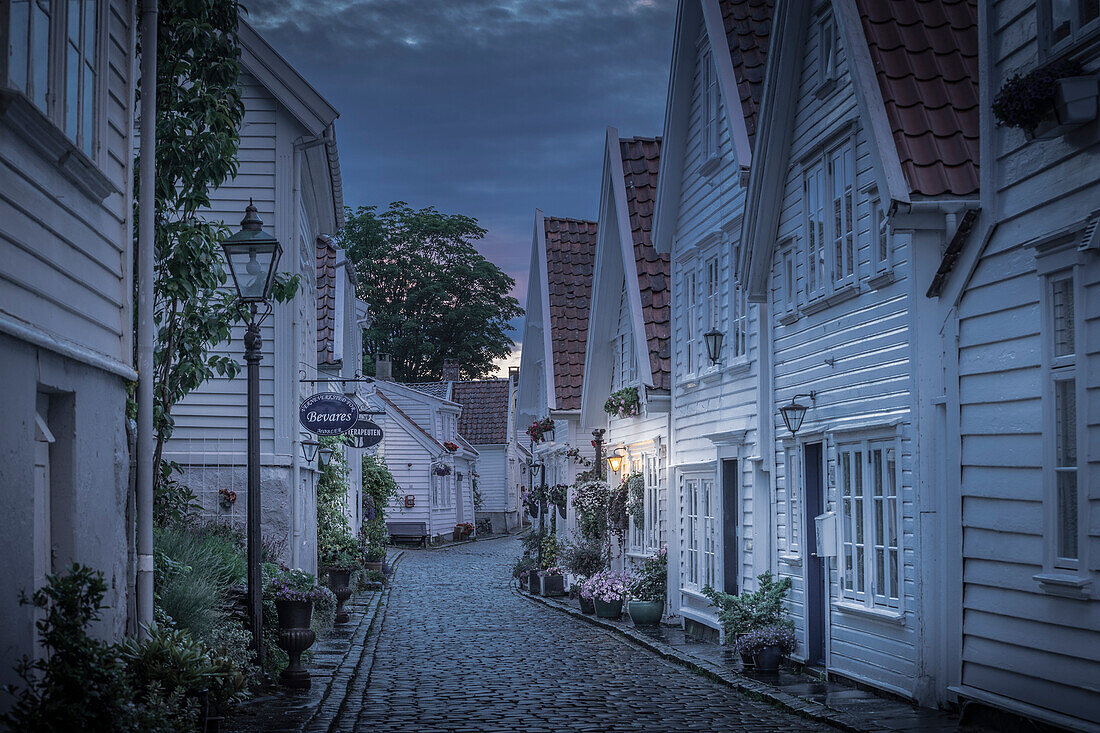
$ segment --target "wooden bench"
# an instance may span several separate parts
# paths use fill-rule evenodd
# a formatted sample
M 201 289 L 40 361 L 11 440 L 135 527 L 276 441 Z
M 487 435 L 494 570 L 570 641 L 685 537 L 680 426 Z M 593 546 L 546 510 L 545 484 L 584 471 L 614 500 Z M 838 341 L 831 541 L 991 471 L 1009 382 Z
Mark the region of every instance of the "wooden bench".
M 397 544 L 400 542 L 405 542 L 417 544 L 422 544 L 426 549 L 428 540 L 428 534 L 425 522 L 410 522 L 387 522 L 387 529 L 389 533 L 391 544 Z

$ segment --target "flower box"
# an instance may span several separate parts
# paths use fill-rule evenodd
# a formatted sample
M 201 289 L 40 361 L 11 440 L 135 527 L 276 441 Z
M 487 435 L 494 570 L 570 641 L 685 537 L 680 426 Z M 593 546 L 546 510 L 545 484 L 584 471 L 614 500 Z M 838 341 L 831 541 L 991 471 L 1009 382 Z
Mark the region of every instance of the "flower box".
M 556 573 L 553 574 L 549 573 L 539 572 L 540 594 L 544 597 L 559 597 L 566 595 L 565 586 L 565 580 L 564 575 Z

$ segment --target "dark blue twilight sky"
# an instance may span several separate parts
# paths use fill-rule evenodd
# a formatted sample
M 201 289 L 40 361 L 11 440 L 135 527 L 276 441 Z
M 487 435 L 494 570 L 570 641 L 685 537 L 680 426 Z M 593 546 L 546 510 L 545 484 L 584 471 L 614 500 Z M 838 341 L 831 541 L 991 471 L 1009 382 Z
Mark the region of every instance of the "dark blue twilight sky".
M 534 208 L 559 216 L 596 218 L 605 127 L 614 124 L 623 136 L 661 134 L 676 0 L 244 0 L 253 26 L 340 111 L 337 129 L 346 204 L 352 207 L 400 200 L 476 217 L 489 232 L 479 250 L 517 280 L 516 295 L 524 304 Z

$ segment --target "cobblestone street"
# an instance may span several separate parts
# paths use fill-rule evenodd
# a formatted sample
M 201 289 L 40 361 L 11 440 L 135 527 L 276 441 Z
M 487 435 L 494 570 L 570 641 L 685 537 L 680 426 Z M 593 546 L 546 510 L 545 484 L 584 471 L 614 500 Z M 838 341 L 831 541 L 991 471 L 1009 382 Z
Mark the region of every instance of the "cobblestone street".
M 363 700 L 346 700 L 338 729 L 387 732 L 552 730 L 557 731 L 808 731 L 829 729 L 784 712 L 709 681 L 601 630 L 519 597 L 510 587 L 510 566 L 520 552 L 518 539 L 497 539 L 436 551 L 410 551 L 401 561 L 380 632 L 372 672 Z

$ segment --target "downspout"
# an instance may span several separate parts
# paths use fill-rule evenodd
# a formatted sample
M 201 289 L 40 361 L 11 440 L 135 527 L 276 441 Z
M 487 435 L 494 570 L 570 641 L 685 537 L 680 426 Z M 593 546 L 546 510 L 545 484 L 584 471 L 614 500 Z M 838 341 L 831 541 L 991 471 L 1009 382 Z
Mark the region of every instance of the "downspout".
M 153 421 L 154 331 L 153 322 L 154 300 L 155 196 L 155 167 L 157 63 L 157 0 L 142 0 L 141 27 L 140 33 L 142 44 L 140 67 L 142 93 L 140 103 L 139 192 L 137 271 L 137 369 L 138 373 L 137 460 L 136 498 L 137 510 L 137 567 L 136 580 L 138 635 L 144 639 L 154 619 L 153 579 L 153 454 L 155 446 Z
M 293 208 L 290 218 L 292 225 L 290 252 L 296 263 L 301 247 L 297 223 L 298 205 L 301 193 L 302 154 L 306 149 L 326 142 L 324 132 L 321 136 L 303 137 L 293 143 L 292 168 L 292 187 L 291 204 Z M 298 500 L 291 514 L 292 526 L 291 564 L 295 568 L 302 568 L 302 545 L 305 529 L 305 507 L 303 501 Z M 295 429 L 292 434 L 292 486 L 296 496 L 300 492 L 302 467 L 301 432 Z M 291 323 L 291 341 L 295 350 L 293 362 L 296 367 L 300 364 L 301 317 L 298 302 L 300 296 L 296 296 L 292 304 Z M 293 368 L 293 394 L 300 397 L 301 391 L 299 368 Z M 303 277 L 308 273 L 302 273 Z
M 761 342 L 759 346 L 760 359 L 759 368 L 757 405 L 758 419 L 758 431 L 763 469 L 767 475 L 769 504 L 768 511 L 769 520 L 768 567 L 773 573 L 778 573 L 777 542 L 778 534 L 776 496 L 777 489 L 774 426 L 771 411 L 774 401 L 772 320 L 770 310 L 770 299 L 758 304 L 758 317 L 760 321 L 758 332 Z

